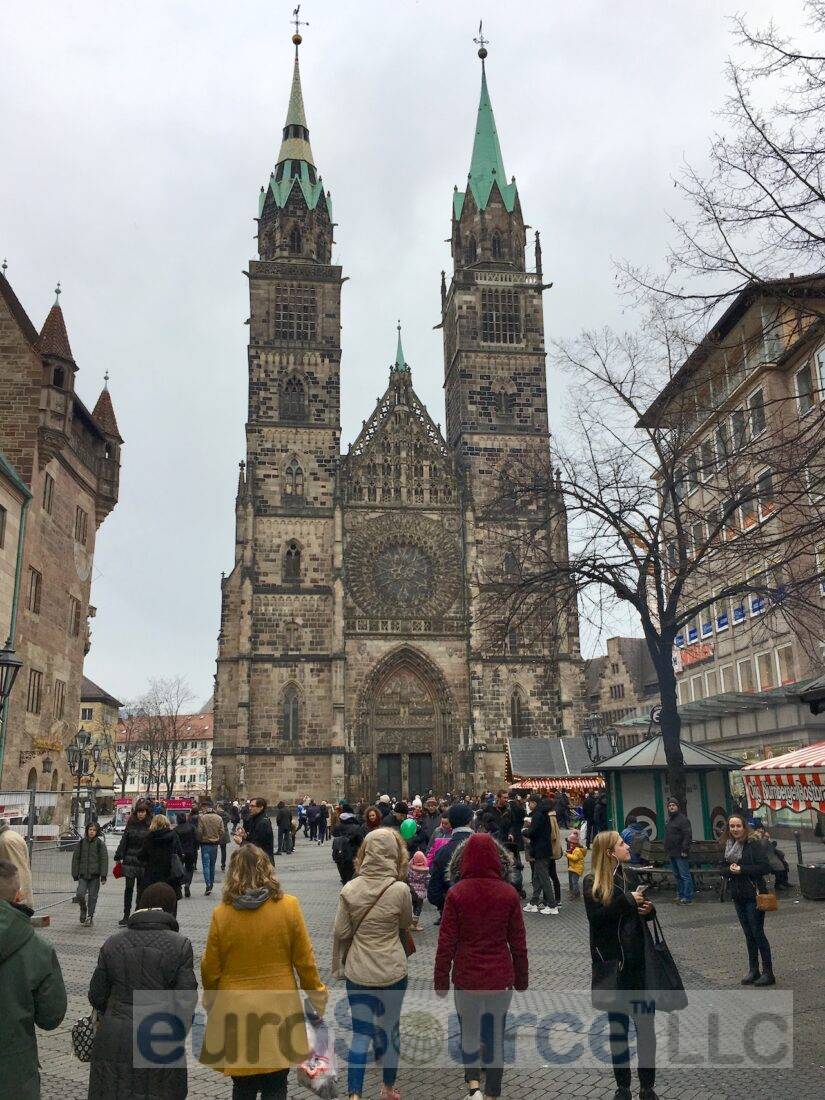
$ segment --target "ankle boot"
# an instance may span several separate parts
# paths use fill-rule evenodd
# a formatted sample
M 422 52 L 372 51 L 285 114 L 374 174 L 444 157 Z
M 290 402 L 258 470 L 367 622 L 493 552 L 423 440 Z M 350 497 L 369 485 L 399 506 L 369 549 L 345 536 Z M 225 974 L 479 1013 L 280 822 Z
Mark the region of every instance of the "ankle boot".
M 756 987 L 761 987 L 772 986 L 776 984 L 776 980 L 772 970 L 765 970 L 759 978 L 754 981 L 753 985 Z
M 745 985 L 750 985 L 755 983 L 760 976 L 760 972 L 757 966 L 752 966 L 746 976 L 742 979 L 740 984 Z

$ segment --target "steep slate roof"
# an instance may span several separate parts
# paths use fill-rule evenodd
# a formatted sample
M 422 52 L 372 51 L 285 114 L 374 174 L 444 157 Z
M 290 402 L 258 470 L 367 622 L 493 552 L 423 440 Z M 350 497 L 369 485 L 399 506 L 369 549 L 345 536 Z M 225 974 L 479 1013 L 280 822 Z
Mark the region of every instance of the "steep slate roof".
M 119 709 L 125 704 L 118 700 L 84 675 L 82 678 L 81 689 L 81 702 L 100 702 Z
M 120 434 L 108 387 L 104 385 L 93 411 L 92 416 L 106 433 L 122 444 L 123 440 Z
M 507 743 L 507 753 L 512 775 L 521 779 L 538 778 L 554 776 L 577 775 L 594 771 L 583 741 L 577 737 L 525 737 L 523 738 L 508 738 Z
M 507 212 L 514 210 L 517 193 L 515 181 L 508 184 L 486 79 L 486 70 L 482 62 L 481 89 L 474 142 L 467 188 L 472 194 L 478 209 L 483 210 L 488 205 L 493 186 L 497 185 Z M 454 212 L 456 219 L 461 217 L 466 192 L 455 191 L 454 196 Z
M 631 770 L 651 770 L 662 771 L 667 769 L 667 764 L 662 735 L 644 741 L 598 764 L 597 770 L 604 772 Z M 689 770 L 738 770 L 741 766 L 741 761 L 690 742 L 683 741 L 681 745 L 685 766 Z
M 74 359 L 70 346 L 63 314 L 60 304 L 56 300 L 45 320 L 39 337 L 38 348 L 41 354 L 54 356 L 74 364 Z
M 25 338 L 36 349 L 39 341 L 39 334 L 16 295 L 5 275 L 0 272 L 0 294 L 6 303 L 9 310 Z

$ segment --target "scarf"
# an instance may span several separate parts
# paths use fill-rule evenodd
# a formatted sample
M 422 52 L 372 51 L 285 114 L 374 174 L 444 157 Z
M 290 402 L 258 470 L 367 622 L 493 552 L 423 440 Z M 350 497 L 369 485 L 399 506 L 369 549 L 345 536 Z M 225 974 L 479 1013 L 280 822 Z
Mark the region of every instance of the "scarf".
M 743 841 L 735 841 L 729 838 L 726 843 L 725 852 L 725 859 L 730 863 L 737 863 L 741 862 L 743 851 Z
M 232 899 L 232 904 L 234 908 L 241 910 L 252 910 L 257 909 L 268 900 L 271 895 L 270 890 L 266 887 L 262 887 L 255 890 L 248 890 L 243 894 Z

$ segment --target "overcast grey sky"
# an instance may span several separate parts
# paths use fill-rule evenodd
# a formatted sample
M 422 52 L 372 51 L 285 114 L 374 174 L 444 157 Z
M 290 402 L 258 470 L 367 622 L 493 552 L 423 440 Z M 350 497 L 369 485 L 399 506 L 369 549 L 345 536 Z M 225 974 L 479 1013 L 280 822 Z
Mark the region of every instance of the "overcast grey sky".
M 232 567 L 237 463 L 243 456 L 247 384 L 247 281 L 241 274 L 251 256 L 258 193 L 275 162 L 287 103 L 293 52 L 289 19 L 295 1 L 111 0 L 27 0 L 4 10 L 0 190 L 0 252 L 8 258 L 8 277 L 35 324 L 41 326 L 58 279 L 83 400 L 93 404 L 107 369 L 124 445 L 119 505 L 98 533 L 92 599 L 98 610 L 86 674 L 123 700 L 141 693 L 151 676 L 185 675 L 199 704 L 211 693 L 219 618 L 219 576 Z M 335 205 L 337 261 L 344 266 L 342 398 L 343 449 L 383 391 L 394 350 L 396 317 L 403 320 L 405 349 L 417 391 L 437 421 L 444 421 L 439 306 L 440 269 L 448 267 L 451 193 L 468 172 L 480 77 L 473 37 L 481 16 L 489 39 L 488 80 L 507 173 L 516 175 L 526 220 L 542 232 L 545 277 L 556 285 L 545 297 L 546 339 L 571 336 L 584 327 L 627 323 L 615 293 L 612 260 L 623 257 L 656 266 L 666 251 L 674 176 L 684 158 L 701 165 L 725 90 L 722 67 L 732 47 L 727 17 L 744 6 L 758 23 L 773 14 L 793 30 L 800 22 L 799 0 L 709 0 L 509 4 L 434 0 L 304 0 L 302 79 L 313 151 Z M 551 374 L 548 385 L 552 425 L 563 431 L 563 381 Z

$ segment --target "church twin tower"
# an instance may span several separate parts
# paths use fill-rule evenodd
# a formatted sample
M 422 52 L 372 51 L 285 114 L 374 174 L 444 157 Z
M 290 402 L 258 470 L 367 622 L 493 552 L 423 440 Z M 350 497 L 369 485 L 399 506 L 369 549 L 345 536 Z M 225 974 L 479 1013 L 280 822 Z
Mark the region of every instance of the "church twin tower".
M 297 35 L 292 88 L 278 161 L 258 201 L 258 258 L 249 264 L 250 311 L 247 458 L 238 477 L 235 566 L 224 579 L 214 705 L 213 787 L 232 796 L 351 798 L 497 788 L 504 780 L 506 738 L 572 733 L 583 705 L 576 611 L 556 611 L 549 633 L 510 629 L 501 638 L 482 611 L 482 600 L 510 568 L 507 549 L 536 515 L 526 517 L 502 489 L 509 461 L 549 445 L 540 251 L 536 242 L 536 272 L 525 270 L 525 227 L 515 180 L 506 177 L 484 70 L 467 188 L 452 195 L 452 277 L 441 289 L 446 415 L 446 439 L 415 393 L 400 336 L 386 391 L 345 454 L 340 451 L 340 306 L 342 267 L 332 264 L 332 198 L 315 164 L 302 98 Z M 552 492 L 543 516 L 553 555 L 567 555 L 567 533 L 562 501 Z

